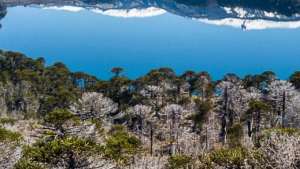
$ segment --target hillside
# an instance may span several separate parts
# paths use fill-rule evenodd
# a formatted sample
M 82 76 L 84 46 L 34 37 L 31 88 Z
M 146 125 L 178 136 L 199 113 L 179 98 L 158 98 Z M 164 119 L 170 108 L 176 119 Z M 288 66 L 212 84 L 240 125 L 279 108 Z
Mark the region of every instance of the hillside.
M 45 168 L 66 168 L 70 169 L 81 168 L 95 168 L 104 169 L 113 168 L 156 169 L 229 168 L 233 169 L 246 168 L 277 168 L 296 169 L 300 167 L 300 134 L 299 130 L 300 114 L 300 72 L 296 72 L 287 80 L 279 80 L 274 73 L 269 71 L 258 75 L 248 75 L 242 79 L 234 74 L 227 74 L 224 78 L 214 82 L 207 72 L 199 72 L 187 71 L 178 77 L 171 68 L 163 68 L 152 70 L 142 77 L 133 80 L 126 77 L 123 69 L 118 67 L 112 69 L 113 76 L 110 80 L 105 81 L 81 72 L 71 72 L 62 62 L 46 67 L 44 58 L 32 59 L 20 53 L 0 51 L 0 105 L 1 111 L 0 126 L 0 138 L 2 154 L 0 158 L 0 168 L 32 169 Z

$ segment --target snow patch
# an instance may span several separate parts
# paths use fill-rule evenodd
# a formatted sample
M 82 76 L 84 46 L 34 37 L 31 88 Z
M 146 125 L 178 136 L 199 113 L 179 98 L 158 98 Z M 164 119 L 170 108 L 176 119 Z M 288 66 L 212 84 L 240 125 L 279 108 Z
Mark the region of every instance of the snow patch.
M 41 9 L 52 10 L 58 10 L 70 12 L 79 12 L 84 10 L 85 9 L 81 7 L 69 6 L 50 6 L 48 7 L 44 7 Z
M 258 20 L 246 20 L 234 18 L 227 18 L 225 19 L 216 20 L 202 19 L 194 19 L 196 20 L 207 24 L 211 24 L 221 26 L 231 26 L 237 28 L 242 28 L 248 30 L 256 30 L 282 28 L 286 28 L 291 29 L 300 28 L 300 21 L 284 21 L 286 22 L 269 21 L 260 19 Z
M 247 13 L 247 11 L 246 10 L 242 8 L 237 7 L 232 10 L 237 13 L 238 17 L 242 17 L 240 18 L 246 17 Z
M 150 8 L 140 9 L 135 8 L 131 9 L 111 9 L 107 10 L 97 9 L 93 9 L 90 11 L 104 15 L 116 17 L 122 17 L 126 18 L 135 17 L 149 17 L 161 15 L 165 13 L 166 13 L 166 11 L 162 9 L 153 7 L 148 7 Z

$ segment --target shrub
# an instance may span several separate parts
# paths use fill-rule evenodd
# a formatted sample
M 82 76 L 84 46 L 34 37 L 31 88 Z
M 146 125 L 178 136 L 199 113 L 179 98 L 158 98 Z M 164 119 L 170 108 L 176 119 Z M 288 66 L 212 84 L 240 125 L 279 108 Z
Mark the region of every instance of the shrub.
M 120 165 L 127 165 L 130 163 L 130 159 L 139 152 L 139 151 L 141 147 L 141 141 L 137 138 L 134 136 L 129 135 L 129 133 L 125 130 L 123 126 L 118 125 L 112 128 L 111 135 L 106 141 L 106 144 L 104 148 L 104 152 L 106 157 L 113 160 L 119 164 Z
M 61 138 L 50 141 L 45 140 L 41 140 L 31 146 L 25 146 L 23 150 L 23 156 L 19 162 L 19 166 L 35 164 L 43 164 L 48 166 L 59 167 L 59 162 L 66 163 L 70 161 L 70 156 L 74 155 L 74 159 L 75 159 L 74 163 L 80 163 L 83 161 L 85 162 L 86 158 L 90 155 L 97 154 L 99 146 L 91 140 L 76 138 L 78 137 L 64 137 L 66 138 Z
M 75 121 L 79 119 L 75 117 L 76 116 L 67 110 L 65 109 L 57 109 L 47 114 L 45 118 L 45 122 L 46 122 L 50 124 L 55 125 L 53 126 L 59 129 L 61 129 L 63 124 L 68 121 L 71 120 L 75 120 Z
M 240 167 L 244 165 L 244 160 L 248 158 L 249 157 L 249 153 L 248 152 L 245 148 L 239 147 L 235 148 L 225 149 L 222 149 L 214 151 L 210 154 L 210 157 L 211 161 L 221 166 L 227 167 L 228 166 L 235 166 Z
M 196 98 L 195 102 L 197 106 L 198 111 L 197 112 L 194 116 L 193 118 L 192 116 L 195 126 L 196 127 L 201 130 L 204 123 L 207 118 L 209 112 L 212 108 L 212 103 L 209 101 L 204 101 L 197 99 Z
M 0 124 L 3 125 L 7 124 L 12 125 L 14 125 L 16 121 L 16 120 L 11 118 L 5 117 L 1 118 L 0 119 Z
M 192 160 L 193 159 L 189 156 L 183 155 L 173 155 L 175 156 L 171 156 L 168 160 L 168 163 L 167 168 L 170 169 L 185 169 L 191 164 Z
M 267 136 L 268 136 L 272 133 L 274 133 L 282 135 L 287 135 L 291 136 L 296 135 L 300 135 L 300 130 L 296 128 L 271 128 L 273 129 L 268 129 L 264 131 L 264 135 Z
M 22 159 L 20 160 L 15 164 L 14 169 L 44 169 L 44 167 L 43 167 L 37 163 L 33 162 L 29 160 Z
M 228 143 L 231 148 L 232 146 L 232 148 L 241 146 L 241 140 L 243 136 L 243 126 L 240 124 L 234 124 L 233 126 L 229 128 L 227 133 L 228 137 Z
M 19 133 L 10 131 L 6 129 L 2 128 L 0 128 L 0 142 L 17 142 L 21 141 L 22 137 L 23 136 Z

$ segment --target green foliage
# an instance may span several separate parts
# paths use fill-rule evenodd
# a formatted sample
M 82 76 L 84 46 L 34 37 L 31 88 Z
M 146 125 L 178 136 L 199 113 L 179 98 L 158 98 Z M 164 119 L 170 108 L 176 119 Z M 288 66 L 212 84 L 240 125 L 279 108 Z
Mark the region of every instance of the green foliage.
M 256 149 L 250 150 L 252 149 L 248 149 L 241 147 L 236 147 L 234 148 L 224 148 L 216 150 L 213 151 L 206 155 L 201 157 L 200 160 L 204 165 L 205 167 L 203 168 L 208 168 L 213 169 L 216 165 L 221 166 L 225 168 L 246 168 L 245 163 L 247 163 L 248 167 L 250 166 L 253 168 L 263 168 L 264 164 L 266 159 L 262 152 L 260 150 Z
M 139 82 L 141 86 L 146 84 L 149 85 L 156 85 L 156 87 L 160 83 L 164 81 L 168 81 L 173 82 L 176 80 L 176 75 L 174 71 L 170 68 L 164 67 L 163 68 L 150 70 L 151 71 L 144 76 L 138 79 Z
M 240 124 L 235 124 L 233 125 L 228 129 L 227 134 L 228 138 L 228 142 L 229 146 L 233 148 L 236 147 L 240 147 L 241 145 L 241 140 L 243 136 L 243 126 Z
M 172 103 L 176 102 L 182 104 L 189 103 L 190 99 L 186 98 L 180 97 L 178 93 L 180 85 L 188 83 L 190 86 L 188 90 L 190 95 L 195 94 L 200 95 L 206 98 L 212 96 L 214 89 L 214 83 L 211 79 L 210 75 L 206 72 L 196 73 L 188 70 L 183 76 L 176 76 L 176 73 L 170 68 L 161 68 L 152 70 L 144 76 L 136 80 L 131 80 L 123 76 L 119 76 L 123 69 L 119 67 L 112 68 L 112 72 L 117 75 L 108 81 L 101 81 L 95 77 L 82 72 L 72 72 L 62 63 L 56 63 L 50 66 L 46 67 L 44 58 L 32 59 L 20 53 L 14 52 L 7 52 L 1 51 L 0 68 L 0 81 L 18 84 L 24 81 L 28 82 L 32 90 L 32 95 L 37 95 L 40 106 L 38 112 L 42 117 L 57 108 L 64 109 L 68 109 L 71 104 L 78 101 L 83 91 L 93 91 L 102 92 L 119 105 L 119 110 L 124 110 L 129 106 L 139 104 L 144 102 L 145 98 L 138 94 L 145 85 L 155 85 L 159 86 L 162 82 L 166 82 L 176 86 L 173 92 L 165 91 L 164 102 Z M 268 71 L 258 75 L 245 77 L 244 84 L 247 87 L 253 86 L 260 88 L 274 79 L 275 73 Z M 209 108 L 205 105 L 200 105 L 197 114 L 198 127 L 201 127 L 201 120 L 205 115 L 206 109 Z M 297 87 L 300 72 L 296 72 L 291 76 L 290 81 Z
M 253 100 L 252 99 L 249 103 L 249 108 L 248 112 L 250 113 L 255 112 L 266 112 L 270 110 L 270 106 L 267 104 L 261 101 Z
M 255 75 L 246 75 L 244 79 L 243 80 L 243 86 L 244 84 L 245 88 L 254 87 L 261 90 L 265 90 L 264 89 L 268 83 L 269 84 L 274 80 L 276 79 L 276 75 L 275 73 L 270 71 L 266 71 L 261 74 Z
M 196 103 L 198 112 L 195 114 L 193 118 L 195 126 L 196 127 L 201 130 L 202 128 L 203 123 L 204 123 L 207 118 L 209 112 L 212 108 L 212 103 L 209 101 L 202 101 L 198 99 L 196 99 L 195 102 Z
M 10 131 L 6 129 L 2 128 L 0 128 L 0 142 L 4 143 L 9 142 L 18 142 L 22 140 L 22 135 L 19 133 Z
M 4 71 L 0 71 L 0 82 L 4 83 L 2 84 L 7 84 L 8 81 L 10 77 L 9 78 L 10 74 L 8 71 L 2 70 Z
M 57 109 L 47 114 L 45 118 L 45 122 L 49 123 L 53 125 L 57 128 L 61 128 L 64 123 L 70 120 L 77 120 L 77 119 L 72 113 L 65 109 Z
M 193 94 L 194 95 L 201 96 L 201 98 L 208 98 L 212 96 L 213 95 L 214 87 L 213 82 L 212 84 L 211 78 L 208 72 L 201 72 L 197 74 L 196 74 L 194 78 L 190 80 L 189 81 L 189 82 L 191 86 L 191 91 Z
M 237 148 L 226 149 L 222 149 L 214 151 L 210 154 L 210 157 L 211 161 L 221 166 L 233 166 L 240 167 L 244 165 L 244 160 L 248 158 L 249 158 L 249 153 L 246 149 L 241 147 L 237 147 Z
M 105 130 L 102 128 L 102 124 L 103 125 L 101 120 L 99 119 L 91 119 L 91 123 L 95 124 L 95 126 L 98 132 L 101 133 Z
M 74 72 L 76 73 L 72 73 L 72 80 L 75 85 L 79 87 L 81 91 L 95 91 L 98 89 L 98 85 L 102 82 L 95 77 L 87 74 L 83 72 Z
M 300 71 L 297 71 L 295 72 L 291 75 L 289 79 L 291 83 L 295 86 L 296 89 L 300 89 Z
M 246 119 L 248 122 L 248 134 L 250 137 L 251 135 L 255 146 L 258 147 L 260 146 L 260 135 L 259 137 L 260 131 L 260 125 L 262 117 L 264 117 L 268 118 L 267 113 L 271 110 L 270 106 L 266 103 L 258 100 L 251 100 L 249 103 L 249 108 L 246 113 Z M 253 119 L 254 124 L 253 125 L 250 132 L 249 124 L 251 122 L 248 120 Z
M 247 167 L 259 169 L 263 169 L 265 168 L 261 166 L 265 166 L 266 159 L 262 152 L 260 150 L 256 149 L 248 149 L 241 147 L 237 147 L 233 148 L 225 148 L 214 150 L 206 154 L 199 156 L 199 160 L 200 164 L 199 165 L 200 169 L 208 169 L 221 168 L 236 169 L 247 168 Z
M 41 95 L 40 100 L 40 104 L 41 104 L 39 112 L 42 115 L 44 115 L 56 108 L 68 108 L 70 104 L 78 99 L 80 95 L 79 88 L 76 83 L 74 83 L 73 73 L 71 73 L 65 65 L 61 63 L 57 63 L 49 67 L 45 67 L 45 62 L 43 58 L 39 58 L 35 60 L 27 57 L 21 53 L 11 52 L 1 52 L 0 67 L 1 68 L 0 75 L 0 80 L 5 84 L 11 83 L 14 84 L 19 84 L 24 81 L 25 81 L 30 85 L 31 89 L 30 94 L 35 95 Z
M 122 105 L 125 109 L 125 107 L 129 102 L 132 96 L 128 89 L 130 85 L 131 81 L 128 78 L 124 77 L 115 77 L 111 79 L 109 83 L 109 87 L 106 90 L 108 91 L 108 95 L 111 99 L 119 104 L 119 107 L 122 107 Z
M 4 124 L 14 125 L 16 121 L 16 119 L 5 117 L 1 118 L 0 119 L 0 125 L 6 125 Z
M 15 164 L 14 169 L 44 169 L 44 167 L 43 167 L 37 163 L 33 162 L 29 160 L 23 159 L 20 160 Z
M 118 126 L 114 126 L 111 132 L 111 136 L 106 140 L 106 144 L 104 148 L 105 156 L 110 159 L 114 160 L 116 162 L 120 165 L 124 166 L 129 164 L 131 159 L 135 155 L 140 151 L 141 147 L 141 141 L 137 138 L 134 136 L 129 135 L 129 133 L 125 130 L 123 126 L 122 126 L 116 125 Z
M 170 169 L 185 169 L 191 164 L 192 160 L 193 159 L 189 156 L 183 155 L 175 155 L 170 157 L 169 156 L 167 168 Z
M 16 76 L 19 82 L 20 81 L 30 81 L 36 83 L 36 84 L 41 83 L 41 80 L 43 80 L 39 78 L 41 78 L 35 70 L 27 69 L 23 69 L 25 70 L 17 70 L 16 72 Z
M 262 116 L 260 115 L 264 115 L 264 113 L 266 113 L 271 110 L 271 107 L 266 103 L 262 101 L 256 100 L 251 100 L 249 103 L 249 107 L 246 113 L 246 117 L 243 117 L 243 120 L 251 119 L 251 116 L 255 113 L 259 113 L 256 115 Z
M 300 130 L 296 128 L 274 128 L 270 129 L 264 130 L 264 135 L 266 136 L 268 136 L 272 133 L 283 135 L 296 136 L 300 136 Z
M 77 160 L 80 160 L 80 158 L 85 157 L 91 154 L 95 154 L 99 152 L 99 146 L 94 142 L 90 140 L 77 138 L 78 137 L 67 137 L 63 138 L 55 139 L 51 141 L 41 140 L 31 146 L 28 146 L 24 147 L 21 162 L 24 161 L 26 165 L 29 164 L 44 164 L 50 166 L 55 166 L 57 165 L 59 161 L 68 161 L 69 159 L 70 154 L 75 154 Z M 19 165 L 22 166 L 22 163 Z
M 115 77 L 118 77 L 120 74 L 121 73 L 125 70 L 124 69 L 120 67 L 115 67 L 113 68 L 112 68 L 111 72 L 115 74 Z

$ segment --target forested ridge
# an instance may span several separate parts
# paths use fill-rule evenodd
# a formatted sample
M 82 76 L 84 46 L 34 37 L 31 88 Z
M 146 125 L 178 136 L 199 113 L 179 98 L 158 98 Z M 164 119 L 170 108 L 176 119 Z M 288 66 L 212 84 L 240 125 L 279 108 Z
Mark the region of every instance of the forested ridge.
M 258 169 L 296 169 L 300 168 L 300 72 L 295 72 L 286 80 L 279 80 L 274 72 L 268 71 L 255 75 L 248 75 L 242 78 L 234 74 L 226 74 L 223 79 L 213 81 L 208 72 L 187 71 L 181 75 L 177 75 L 171 68 L 164 68 L 154 69 L 145 75 L 136 79 L 129 79 L 126 75 L 126 71 L 120 67 L 116 67 L 111 70 L 113 76 L 108 80 L 103 80 L 82 72 L 72 72 L 62 63 L 56 63 L 47 67 L 43 58 L 32 59 L 23 54 L 14 52 L 0 51 L 0 148 L 2 152 L 0 156 L 0 168 L 29 169 L 57 169 L 61 168 L 72 169 L 87 169 L 91 168 L 108 169 L 212 169 Z

